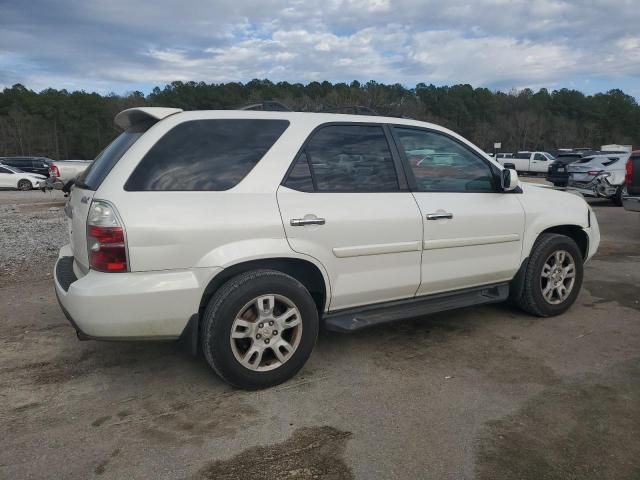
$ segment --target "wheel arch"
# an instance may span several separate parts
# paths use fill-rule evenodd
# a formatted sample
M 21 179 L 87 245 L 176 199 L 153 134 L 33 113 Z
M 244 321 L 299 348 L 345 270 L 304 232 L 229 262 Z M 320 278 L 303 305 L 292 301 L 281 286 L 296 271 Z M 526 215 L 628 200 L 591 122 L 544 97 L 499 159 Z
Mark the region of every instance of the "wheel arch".
M 16 189 L 20 189 L 20 185 L 24 182 L 28 182 L 32 189 L 34 184 L 33 183 L 29 178 L 23 177 L 22 178 L 18 178 L 16 185 Z
M 291 257 L 275 257 L 269 258 L 241 261 L 226 267 L 211 280 L 205 288 L 199 306 L 199 312 L 202 312 L 215 292 L 230 279 L 249 270 L 268 269 L 278 271 L 291 276 L 302 283 L 310 293 L 318 309 L 319 316 L 323 314 L 329 301 L 330 287 L 325 276 L 319 267 L 309 260 Z
M 553 233 L 567 236 L 575 241 L 582 255 L 583 262 L 587 258 L 589 250 L 589 239 L 588 235 L 581 226 L 570 224 L 565 225 L 560 225 L 549 227 L 538 234 L 537 238 L 546 233 Z

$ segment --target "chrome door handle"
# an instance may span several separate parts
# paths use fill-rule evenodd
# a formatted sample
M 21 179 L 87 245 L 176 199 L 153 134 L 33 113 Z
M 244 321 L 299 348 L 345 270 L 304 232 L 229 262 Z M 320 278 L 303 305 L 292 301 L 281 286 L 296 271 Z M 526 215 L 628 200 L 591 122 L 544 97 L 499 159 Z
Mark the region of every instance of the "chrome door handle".
M 293 226 L 317 225 L 324 225 L 325 223 L 325 219 L 323 218 L 303 218 L 299 219 L 291 219 L 290 221 L 290 225 Z
M 445 212 L 446 213 L 431 213 L 426 215 L 426 219 L 429 220 L 448 219 L 452 219 L 454 214 Z

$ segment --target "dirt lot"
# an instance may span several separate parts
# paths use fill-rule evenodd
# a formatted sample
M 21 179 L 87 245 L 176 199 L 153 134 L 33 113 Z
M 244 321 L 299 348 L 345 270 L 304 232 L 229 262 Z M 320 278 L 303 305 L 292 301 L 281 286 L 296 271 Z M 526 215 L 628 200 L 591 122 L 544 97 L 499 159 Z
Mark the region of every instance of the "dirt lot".
M 592 201 L 604 235 L 600 252 L 587 266 L 584 288 L 575 306 L 563 317 L 536 319 L 503 305 L 471 308 L 379 328 L 349 336 L 323 332 L 309 364 L 295 379 L 277 388 L 251 393 L 233 390 L 221 382 L 200 358 L 193 358 L 173 344 L 127 344 L 79 342 L 57 306 L 50 276 L 57 245 L 65 240 L 60 194 L 0 192 L 0 478 L 96 478 L 307 479 L 640 479 L 640 216 L 602 201 Z

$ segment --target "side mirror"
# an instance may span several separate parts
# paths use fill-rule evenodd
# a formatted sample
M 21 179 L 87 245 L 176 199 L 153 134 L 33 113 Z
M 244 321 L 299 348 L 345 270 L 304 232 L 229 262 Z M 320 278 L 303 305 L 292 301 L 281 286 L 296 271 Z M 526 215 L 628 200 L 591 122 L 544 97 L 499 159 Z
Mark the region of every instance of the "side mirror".
M 502 170 L 501 177 L 501 184 L 503 191 L 512 191 L 518 187 L 518 175 L 515 169 L 506 168 Z

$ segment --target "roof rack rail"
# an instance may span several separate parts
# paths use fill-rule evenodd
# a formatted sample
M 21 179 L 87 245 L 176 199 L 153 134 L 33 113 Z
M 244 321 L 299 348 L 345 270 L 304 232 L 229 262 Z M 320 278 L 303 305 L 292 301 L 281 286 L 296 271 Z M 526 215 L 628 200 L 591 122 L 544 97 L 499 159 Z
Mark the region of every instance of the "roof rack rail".
M 346 106 L 341 106 L 337 107 L 327 108 L 320 110 L 321 113 L 333 113 L 348 114 L 361 115 L 380 116 L 377 112 L 366 106 L 356 105 L 348 105 Z
M 239 110 L 265 111 L 275 111 L 290 112 L 291 110 L 280 102 L 268 100 L 258 102 L 246 105 L 242 107 L 236 108 Z

